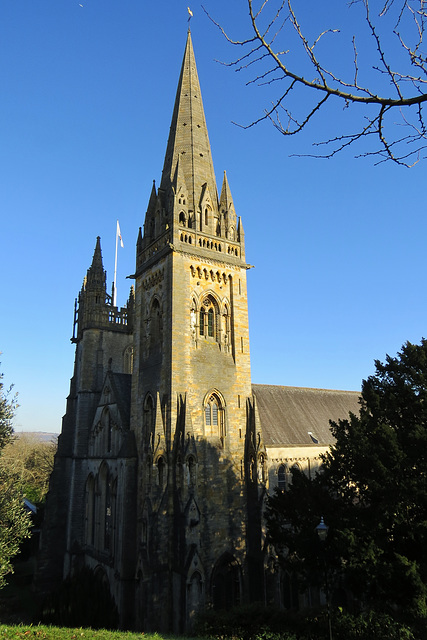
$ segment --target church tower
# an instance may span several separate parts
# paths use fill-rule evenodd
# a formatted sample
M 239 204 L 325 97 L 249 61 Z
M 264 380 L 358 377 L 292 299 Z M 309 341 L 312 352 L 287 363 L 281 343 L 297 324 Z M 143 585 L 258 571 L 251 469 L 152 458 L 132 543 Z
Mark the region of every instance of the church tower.
M 188 32 L 160 185 L 153 184 L 144 221 L 137 240 L 135 283 L 126 307 L 117 309 L 107 291 L 99 238 L 76 305 L 72 341 L 76 347 L 74 371 L 48 496 L 37 577 L 39 591 L 55 587 L 65 578 L 88 566 L 108 586 L 117 606 L 122 628 L 182 632 L 191 631 L 197 613 L 207 606 L 221 609 L 263 598 L 261 506 L 265 487 L 265 458 L 257 409 L 251 386 L 244 232 L 236 213 L 226 173 L 218 194 L 190 31 Z
M 132 386 L 131 427 L 135 432 L 140 461 L 138 492 L 139 531 L 138 584 L 141 592 L 139 617 L 143 627 L 151 628 L 163 616 L 167 627 L 179 632 L 189 627 L 197 609 L 208 603 L 218 606 L 241 602 L 244 593 L 247 514 L 245 483 L 245 443 L 248 405 L 251 389 L 244 235 L 241 221 L 236 216 L 233 200 L 225 171 L 219 198 L 191 37 L 189 30 L 178 86 L 160 186 L 153 185 L 143 227 L 138 236 L 135 281 L 134 367 Z

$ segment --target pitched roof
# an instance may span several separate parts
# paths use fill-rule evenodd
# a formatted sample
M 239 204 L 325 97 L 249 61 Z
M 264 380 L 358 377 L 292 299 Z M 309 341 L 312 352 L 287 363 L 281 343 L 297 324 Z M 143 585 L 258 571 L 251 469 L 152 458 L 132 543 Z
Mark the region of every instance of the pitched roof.
M 257 384 L 252 384 L 252 390 L 256 399 L 260 418 L 263 439 L 266 446 L 305 446 L 328 445 L 333 443 L 333 438 L 329 426 L 329 421 L 348 418 L 349 411 L 358 415 L 360 407 L 359 402 L 360 392 L 280 386 Z

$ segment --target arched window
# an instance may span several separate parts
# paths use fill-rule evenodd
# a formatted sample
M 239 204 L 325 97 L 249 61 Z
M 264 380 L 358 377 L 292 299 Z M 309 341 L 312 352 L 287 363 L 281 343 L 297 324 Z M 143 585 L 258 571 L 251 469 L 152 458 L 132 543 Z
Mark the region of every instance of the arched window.
M 129 345 L 125 350 L 123 356 L 123 367 L 124 373 L 131 374 L 133 370 L 133 346 Z
M 188 627 L 191 629 L 198 611 L 203 601 L 203 583 L 201 574 L 197 571 L 192 574 L 192 575 L 187 584 L 187 619 Z
M 184 212 L 182 210 L 179 215 L 179 222 L 182 226 L 186 226 L 186 217 Z
M 200 309 L 199 320 L 199 335 L 217 339 L 217 316 L 218 318 L 217 306 L 214 300 L 210 295 L 203 302 L 203 304 Z
M 217 433 L 223 442 L 226 434 L 225 429 L 224 409 L 220 398 L 217 393 L 212 393 L 206 402 L 204 411 L 205 415 L 205 423 L 206 427 L 211 427 L 211 434 Z
M 265 458 L 263 454 L 262 453 L 259 457 L 258 462 L 258 476 L 259 482 L 265 484 L 266 480 L 266 467 Z
M 286 466 L 282 464 L 282 465 L 279 466 L 278 471 L 278 489 L 282 491 L 286 491 L 286 481 L 287 479 Z

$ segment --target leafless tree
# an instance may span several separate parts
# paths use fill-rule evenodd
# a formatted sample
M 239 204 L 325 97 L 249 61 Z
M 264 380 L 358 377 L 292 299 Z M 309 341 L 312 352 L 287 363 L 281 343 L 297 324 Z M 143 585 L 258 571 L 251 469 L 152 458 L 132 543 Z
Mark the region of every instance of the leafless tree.
M 427 0 L 350 0 L 345 9 L 354 13 L 341 32 L 341 26 L 332 24 L 335 18 L 325 18 L 330 24 L 313 34 L 313 22 L 303 11 L 310 12 L 310 3 L 304 3 L 299 15 L 289 0 L 247 0 L 251 27 L 250 37 L 240 40 L 230 38 L 224 27 L 210 17 L 231 44 L 242 49 L 241 56 L 226 65 L 251 74 L 247 84 L 258 84 L 270 91 L 269 99 L 271 106 L 244 128 L 251 127 L 264 120 L 269 120 L 282 135 L 292 136 L 307 128 L 328 108 L 338 101 L 351 113 L 351 128 L 357 118 L 356 130 L 345 133 L 333 131 L 332 136 L 315 144 L 317 152 L 306 155 L 329 158 L 351 145 L 363 143 L 359 156 L 374 156 L 376 163 L 391 161 L 409 167 L 417 163 L 427 145 L 427 133 L 423 107 L 427 99 L 427 55 L 423 39 L 427 16 Z M 350 20 L 351 26 L 347 40 L 342 42 Z M 324 13 L 328 14 L 328 3 L 322 3 Z M 373 145 L 367 138 L 376 138 Z

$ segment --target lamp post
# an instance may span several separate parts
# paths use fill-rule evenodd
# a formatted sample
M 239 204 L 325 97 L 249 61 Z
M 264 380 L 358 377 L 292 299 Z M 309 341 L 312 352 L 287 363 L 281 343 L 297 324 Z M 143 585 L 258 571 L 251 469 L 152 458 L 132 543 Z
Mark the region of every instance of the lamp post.
M 321 546 L 323 557 L 324 564 L 325 582 L 325 591 L 327 607 L 327 612 L 329 632 L 329 640 L 333 640 L 332 633 L 332 628 L 330 610 L 330 603 L 329 588 L 327 571 L 325 551 L 324 546 L 328 533 L 329 528 L 324 522 L 323 515 L 320 521 L 315 530 L 318 536 Z

